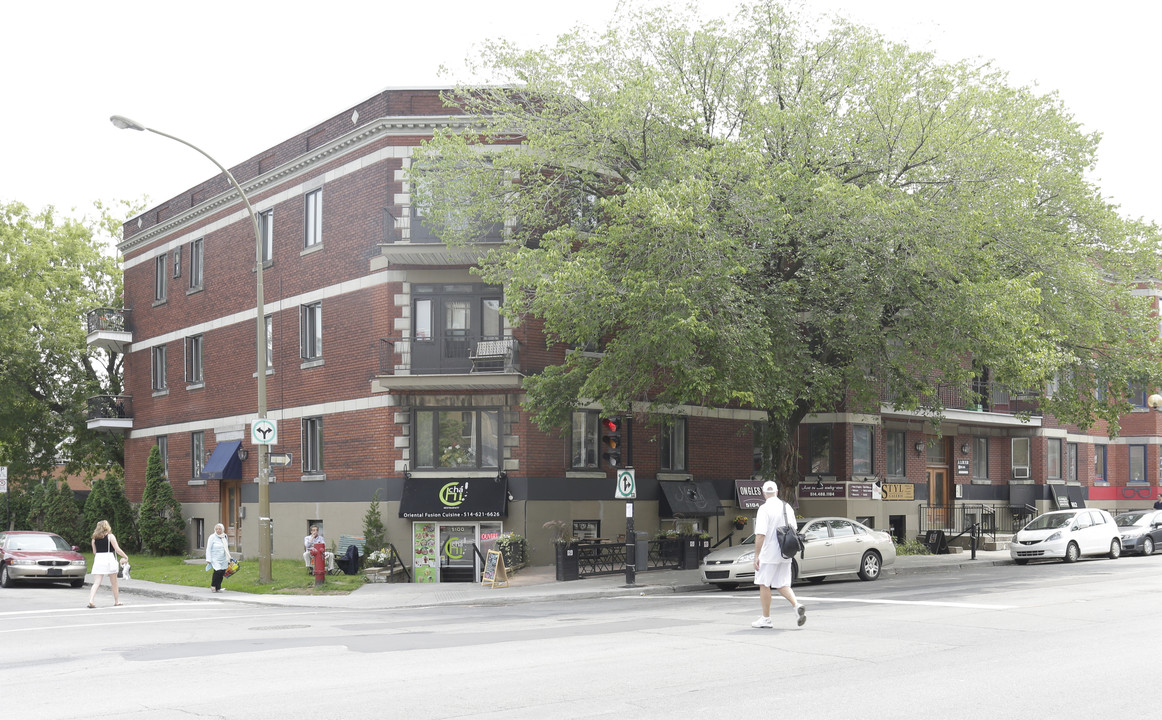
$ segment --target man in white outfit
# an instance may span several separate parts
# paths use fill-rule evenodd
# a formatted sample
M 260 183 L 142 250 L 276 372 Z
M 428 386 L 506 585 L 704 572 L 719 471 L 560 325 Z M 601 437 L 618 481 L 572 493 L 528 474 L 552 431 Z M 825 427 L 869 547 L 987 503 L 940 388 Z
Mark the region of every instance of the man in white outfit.
M 774 481 L 766 481 L 761 488 L 766 499 L 763 505 L 759 508 L 755 522 L 755 584 L 759 585 L 762 610 L 762 616 L 752 623 L 753 628 L 773 628 L 770 616 L 770 610 L 773 587 L 792 605 L 797 614 L 797 623 L 800 627 L 806 622 L 805 609 L 797 600 L 791 588 L 791 559 L 783 557 L 777 541 L 776 530 L 784 526 L 797 527 L 793 509 L 778 498 L 778 487 Z

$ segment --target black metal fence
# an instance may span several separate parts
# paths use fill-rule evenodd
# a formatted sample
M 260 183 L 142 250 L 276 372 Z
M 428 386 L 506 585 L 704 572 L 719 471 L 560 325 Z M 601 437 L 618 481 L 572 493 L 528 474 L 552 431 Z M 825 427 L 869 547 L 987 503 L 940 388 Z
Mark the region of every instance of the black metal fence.
M 997 533 L 1008 534 L 1015 532 L 1036 515 L 1036 509 L 1030 506 L 1025 508 L 1011 508 L 1007 506 L 978 504 L 958 504 L 949 506 L 937 505 L 918 505 L 918 525 L 921 535 L 925 535 L 930 530 L 942 530 L 950 538 L 970 531 L 973 525 L 979 523 L 981 537 L 987 536 L 994 540 Z
M 691 537 L 659 538 L 646 541 L 646 559 L 636 558 L 636 571 L 667 569 L 696 569 L 701 560 L 709 551 L 709 541 Z M 626 568 L 626 544 L 622 542 L 602 542 L 598 543 L 579 543 L 575 544 L 580 577 L 625 573 Z

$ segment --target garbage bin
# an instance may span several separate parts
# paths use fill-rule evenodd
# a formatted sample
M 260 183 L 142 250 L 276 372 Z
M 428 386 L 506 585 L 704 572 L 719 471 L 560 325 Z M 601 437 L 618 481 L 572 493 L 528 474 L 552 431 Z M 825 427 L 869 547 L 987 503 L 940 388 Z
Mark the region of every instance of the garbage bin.
M 649 546 L 648 533 L 644 531 L 635 531 L 635 550 L 636 570 L 640 572 L 649 569 L 648 557 L 649 555 Z

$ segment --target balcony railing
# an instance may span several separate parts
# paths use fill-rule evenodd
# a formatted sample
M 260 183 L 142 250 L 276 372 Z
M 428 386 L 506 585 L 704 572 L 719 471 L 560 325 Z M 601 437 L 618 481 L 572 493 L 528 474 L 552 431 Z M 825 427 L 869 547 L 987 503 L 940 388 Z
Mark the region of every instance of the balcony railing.
M 379 365 L 381 375 L 405 375 L 515 373 L 519 370 L 519 341 L 510 337 L 457 334 L 443 334 L 429 337 L 393 337 L 381 339 Z
M 127 311 L 123 309 L 99 308 L 87 312 L 86 317 L 87 333 L 102 332 L 127 332 L 126 315 Z
M 1039 416 L 1043 415 L 1038 402 L 1038 394 L 1021 391 L 1015 391 L 996 383 L 981 383 L 973 383 L 971 390 L 966 391 L 958 386 L 943 384 L 936 385 L 930 401 L 937 401 L 940 407 L 950 410 L 964 410 L 1005 414 Z M 888 387 L 881 392 L 880 402 L 891 406 L 897 395 Z
M 383 217 L 383 244 L 410 243 L 439 243 L 443 242 L 423 221 L 418 209 L 410 204 L 385 207 Z M 504 223 L 495 223 L 488 226 L 477 236 L 477 240 L 483 242 L 502 242 L 504 238 Z
M 133 424 L 132 396 L 124 395 L 101 395 L 88 398 L 88 412 L 87 417 L 89 429 L 102 430 L 116 430 L 131 429 Z

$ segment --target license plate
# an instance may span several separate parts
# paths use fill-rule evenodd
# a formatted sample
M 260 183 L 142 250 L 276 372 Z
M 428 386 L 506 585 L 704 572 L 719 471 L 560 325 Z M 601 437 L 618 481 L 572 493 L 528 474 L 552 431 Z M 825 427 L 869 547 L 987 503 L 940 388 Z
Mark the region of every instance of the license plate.
M 63 571 L 59 568 L 50 568 L 46 571 L 48 576 L 61 576 Z

